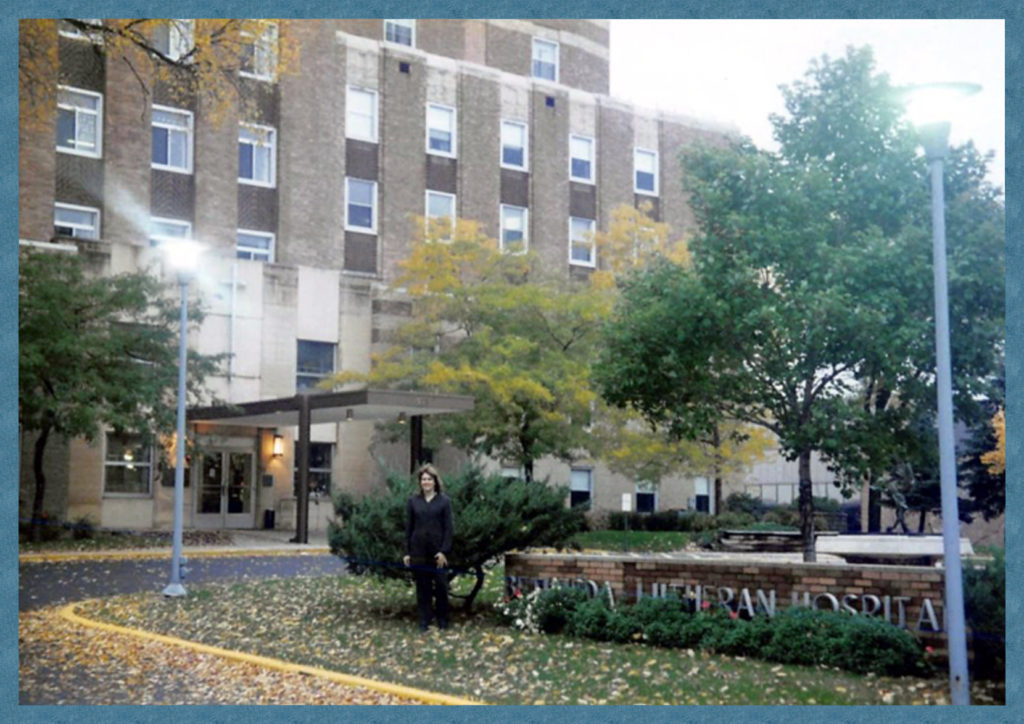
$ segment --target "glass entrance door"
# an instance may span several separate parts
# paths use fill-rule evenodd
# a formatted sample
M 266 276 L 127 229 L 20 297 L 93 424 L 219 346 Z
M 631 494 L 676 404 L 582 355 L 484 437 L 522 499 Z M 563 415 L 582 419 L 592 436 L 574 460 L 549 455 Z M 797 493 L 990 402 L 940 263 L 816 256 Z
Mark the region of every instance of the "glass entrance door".
M 203 454 L 199 472 L 201 477 L 197 485 L 196 526 L 200 528 L 251 528 L 255 525 L 253 500 L 255 471 L 255 455 L 247 452 L 211 451 Z

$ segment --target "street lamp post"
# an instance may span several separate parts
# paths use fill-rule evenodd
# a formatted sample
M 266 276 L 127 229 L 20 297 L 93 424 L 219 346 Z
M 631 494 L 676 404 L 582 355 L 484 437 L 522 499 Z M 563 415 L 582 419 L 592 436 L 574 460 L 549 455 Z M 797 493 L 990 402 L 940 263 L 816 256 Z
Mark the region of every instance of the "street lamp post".
M 171 569 L 169 582 L 162 592 L 164 596 L 177 597 L 186 596 L 186 590 L 181 580 L 183 525 L 184 473 L 186 437 L 185 432 L 186 372 L 187 362 L 187 322 L 188 286 L 195 269 L 199 252 L 198 244 L 187 240 L 165 242 L 168 263 L 177 270 L 178 282 L 180 289 L 180 321 L 178 375 L 176 452 Z
M 945 612 L 949 657 L 951 702 L 955 705 L 966 705 L 970 703 L 966 645 L 956 468 L 948 300 L 943 166 L 948 153 L 950 124 L 949 120 L 940 120 L 948 110 L 948 103 L 953 97 L 974 94 L 981 88 L 977 84 L 934 84 L 910 89 L 911 113 L 917 113 L 920 138 L 929 165 L 932 215 L 935 332 L 936 342 L 936 372 L 943 554 L 945 573 Z

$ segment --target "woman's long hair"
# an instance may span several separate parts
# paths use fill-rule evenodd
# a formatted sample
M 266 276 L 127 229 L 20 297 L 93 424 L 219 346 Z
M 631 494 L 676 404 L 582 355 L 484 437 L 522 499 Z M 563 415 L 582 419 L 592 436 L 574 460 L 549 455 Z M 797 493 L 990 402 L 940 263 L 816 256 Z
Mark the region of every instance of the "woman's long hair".
M 424 495 L 420 480 L 421 475 L 425 473 L 430 475 L 434 479 L 435 487 L 435 493 L 440 495 L 443 491 L 443 483 L 440 475 L 434 466 L 429 463 L 425 463 L 417 470 L 416 477 L 416 482 L 420 496 Z

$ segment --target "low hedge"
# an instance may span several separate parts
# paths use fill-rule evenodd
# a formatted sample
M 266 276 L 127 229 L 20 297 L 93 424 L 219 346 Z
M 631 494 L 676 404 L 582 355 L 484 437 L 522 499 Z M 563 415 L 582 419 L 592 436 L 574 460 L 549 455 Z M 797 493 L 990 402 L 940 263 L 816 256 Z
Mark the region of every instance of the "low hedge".
M 694 601 L 677 597 L 643 598 L 634 604 L 611 608 L 603 597 L 591 597 L 583 590 L 571 588 L 553 588 L 514 598 L 512 609 L 507 601 L 498 607 L 507 622 L 514 625 L 527 620 L 539 623 L 538 631 L 619 643 L 644 643 L 663 647 L 690 648 L 787 664 L 832 666 L 861 674 L 904 675 L 927 675 L 932 671 L 921 645 L 910 633 L 879 618 L 793 607 L 782 608 L 772 617 L 760 615 L 747 619 L 724 607 L 705 603 L 703 610 L 694 610 Z

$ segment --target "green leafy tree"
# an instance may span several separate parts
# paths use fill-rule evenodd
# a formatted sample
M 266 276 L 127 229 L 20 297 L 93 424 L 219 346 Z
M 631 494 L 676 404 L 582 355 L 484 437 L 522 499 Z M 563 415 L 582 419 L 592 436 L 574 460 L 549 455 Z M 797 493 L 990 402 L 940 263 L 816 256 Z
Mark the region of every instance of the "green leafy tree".
M 444 492 L 451 498 L 454 520 L 454 533 L 450 564 L 449 581 L 460 575 L 474 576 L 475 582 L 464 598 L 464 608 L 469 610 L 484 581 L 486 574 L 506 552 L 533 546 L 566 546 L 572 536 L 585 529 L 583 510 L 566 508 L 567 488 L 532 484 L 495 475 L 486 476 L 480 468 L 468 467 L 444 480 Z M 331 522 L 328 535 L 332 553 L 346 559 L 353 573 L 366 573 L 387 578 L 408 578 L 410 574 L 401 564 L 404 548 L 406 505 L 409 496 L 415 493 L 416 485 L 407 475 L 388 475 L 387 485 L 358 500 L 343 492 L 334 500 L 339 525 Z
M 925 403 L 934 366 L 927 184 L 911 130 L 900 119 L 901 110 L 885 76 L 874 74 L 870 51 L 850 49 L 844 58 L 814 62 L 804 81 L 784 90 L 789 116 L 772 118 L 780 151 L 764 153 L 743 142 L 725 150 L 701 149 L 685 155 L 684 169 L 700 231 L 690 246 L 694 263 L 688 268 L 663 258 L 623 282 L 622 301 L 607 329 L 596 376 L 605 397 L 614 404 L 635 406 L 649 420 L 693 440 L 707 435 L 725 418 L 765 427 L 778 437 L 783 454 L 797 462 L 804 560 L 814 560 L 811 456 L 816 450 L 832 463 L 845 486 L 861 485 L 867 475 L 885 475 L 908 452 L 903 443 L 917 406 Z M 996 241 L 1000 209 L 987 189 L 977 183 L 985 168 L 979 156 L 969 148 L 953 150 L 951 191 L 961 189 L 962 209 L 951 216 L 986 220 L 984 231 L 953 238 L 951 287 L 961 290 L 952 318 L 965 321 L 954 332 L 955 345 L 977 345 L 958 360 L 958 400 L 963 408 L 974 390 L 985 386 L 997 366 L 1000 348 L 1001 292 L 976 286 L 992 276 L 971 264 L 987 255 L 989 268 L 1002 262 Z
M 31 535 L 38 540 L 46 487 L 43 463 L 47 444 L 54 436 L 91 439 L 105 427 L 117 432 L 140 433 L 152 440 L 175 429 L 180 301 L 164 293 L 162 282 L 144 272 L 101 277 L 89 274 L 78 255 L 24 251 L 19 258 L 19 424 L 22 431 L 35 434 L 32 462 L 36 487 L 31 505 Z M 189 353 L 189 398 L 199 400 L 204 378 L 215 370 L 220 358 Z M 200 309 L 190 306 L 190 320 L 200 321 Z

